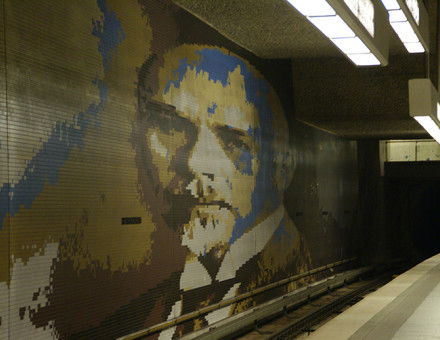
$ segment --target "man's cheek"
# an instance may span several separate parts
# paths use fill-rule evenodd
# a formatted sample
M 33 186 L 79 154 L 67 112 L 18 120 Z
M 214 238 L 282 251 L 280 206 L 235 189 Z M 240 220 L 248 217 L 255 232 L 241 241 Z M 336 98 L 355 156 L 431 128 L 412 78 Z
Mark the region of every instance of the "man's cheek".
M 235 177 L 231 180 L 232 188 L 231 193 L 232 197 L 231 201 L 234 208 L 238 210 L 239 215 L 242 217 L 247 216 L 251 212 L 252 208 L 252 195 L 254 191 L 255 187 L 255 176 L 242 175 L 238 171 Z
M 241 150 L 234 162 L 234 164 L 236 168 L 241 174 L 251 176 L 249 175 L 253 175 L 253 156 L 250 151 L 245 150 Z
M 165 158 L 159 155 L 153 153 L 152 158 L 153 163 L 157 170 L 159 179 L 162 185 L 162 187 L 166 187 L 169 186 L 172 180 L 175 175 L 175 172 L 170 169 L 169 164 Z
M 206 198 L 211 201 L 223 201 L 228 204 L 232 206 L 232 183 L 228 177 L 215 176 L 213 181 L 207 185 L 207 191 Z
M 156 169 L 159 179 L 163 187 L 165 187 L 169 185 L 175 175 L 175 174 L 170 167 L 170 156 L 169 144 L 164 139 L 159 137 L 157 132 L 153 131 L 153 132 L 148 133 L 146 137 L 147 141 L 147 149 L 151 152 L 151 157 L 152 167 Z
M 169 135 L 169 142 L 167 146 L 167 155 L 166 160 L 169 164 L 168 165 L 168 170 L 175 173 L 187 174 L 188 170 L 188 149 L 191 141 L 187 133 L 178 131 L 172 129 Z

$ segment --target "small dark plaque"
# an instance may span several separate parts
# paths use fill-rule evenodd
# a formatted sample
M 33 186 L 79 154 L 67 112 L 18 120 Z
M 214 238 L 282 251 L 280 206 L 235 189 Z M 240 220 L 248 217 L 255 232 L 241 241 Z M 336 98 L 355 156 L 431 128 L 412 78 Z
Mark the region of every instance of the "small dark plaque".
M 121 219 L 121 221 L 122 225 L 135 224 L 141 224 L 142 221 L 141 217 L 125 217 Z

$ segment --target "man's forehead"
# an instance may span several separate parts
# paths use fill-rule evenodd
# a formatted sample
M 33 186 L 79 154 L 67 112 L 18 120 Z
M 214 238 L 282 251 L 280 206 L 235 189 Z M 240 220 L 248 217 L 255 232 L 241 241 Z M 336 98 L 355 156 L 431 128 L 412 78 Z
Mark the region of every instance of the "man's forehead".
M 240 69 L 238 66 L 237 69 L 230 73 L 228 83 L 225 87 L 221 82 L 210 80 L 208 72 L 198 72 L 193 69 L 188 69 L 183 78 L 178 84 L 173 84 L 163 90 L 163 100 L 168 104 L 175 106 L 178 114 L 191 120 L 205 120 L 217 124 L 228 126 L 246 131 L 253 129 L 258 125 L 258 113 L 254 105 L 246 100 L 246 96 L 243 77 L 240 73 Z

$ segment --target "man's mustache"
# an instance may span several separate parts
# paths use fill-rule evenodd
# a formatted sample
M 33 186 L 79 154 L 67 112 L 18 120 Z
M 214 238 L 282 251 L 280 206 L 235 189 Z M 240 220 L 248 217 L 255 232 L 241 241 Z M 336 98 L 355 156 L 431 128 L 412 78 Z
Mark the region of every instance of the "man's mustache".
M 179 206 L 185 208 L 192 209 L 198 206 L 217 206 L 221 209 L 224 208 L 232 210 L 233 209 L 232 205 L 224 200 L 218 199 L 213 199 L 206 197 L 201 197 L 195 198 L 187 189 L 182 193 L 171 193 L 168 195 L 166 195 L 170 200 L 171 205 L 173 205 L 175 210 Z
M 195 206 L 202 205 L 210 206 L 217 205 L 222 208 L 232 209 L 232 205 L 220 194 L 216 188 L 208 183 L 204 183 L 204 181 L 198 180 L 192 174 L 188 176 L 177 175 L 175 179 L 165 191 L 169 192 L 166 198 L 170 198 L 173 201 L 179 201 L 193 207 Z
M 167 191 L 165 193 L 166 198 L 169 203 L 170 208 L 168 212 L 163 213 L 163 216 L 169 226 L 176 230 L 189 222 L 192 212 L 194 208 L 206 206 L 206 207 L 213 206 L 217 206 L 221 209 L 227 209 L 234 213 L 232 205 L 224 200 L 215 200 L 204 197 L 195 198 L 188 189 L 182 192 L 174 193 Z
M 225 208 L 231 210 L 232 210 L 232 206 L 229 203 L 222 200 L 209 200 L 197 199 L 198 203 L 193 206 L 219 206 L 219 209 Z

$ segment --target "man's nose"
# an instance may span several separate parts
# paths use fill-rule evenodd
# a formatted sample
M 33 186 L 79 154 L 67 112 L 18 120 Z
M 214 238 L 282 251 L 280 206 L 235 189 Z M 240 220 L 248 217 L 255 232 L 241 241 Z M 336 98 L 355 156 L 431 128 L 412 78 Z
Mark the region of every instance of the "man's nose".
M 188 160 L 188 165 L 190 170 L 194 175 L 194 179 L 187 187 L 195 197 L 201 197 L 209 195 L 213 191 L 212 184 L 214 183 L 217 176 L 227 176 L 226 167 L 227 169 L 228 160 L 227 156 L 223 150 L 215 134 L 206 125 L 202 125 L 199 131 L 198 137 Z

